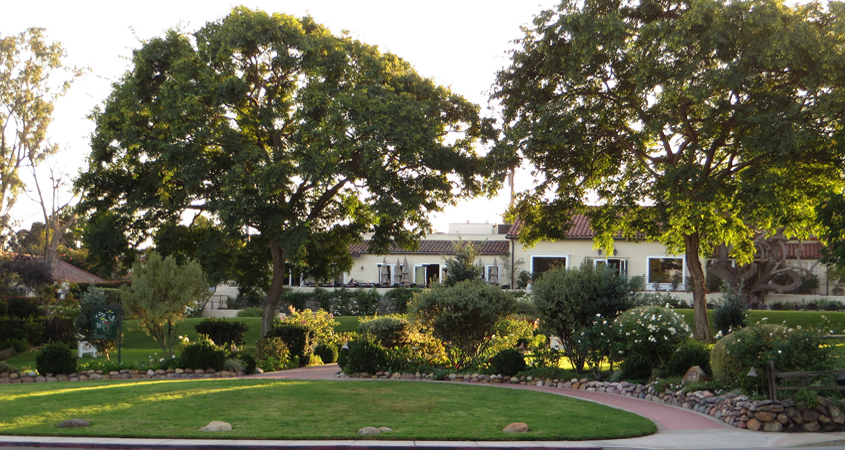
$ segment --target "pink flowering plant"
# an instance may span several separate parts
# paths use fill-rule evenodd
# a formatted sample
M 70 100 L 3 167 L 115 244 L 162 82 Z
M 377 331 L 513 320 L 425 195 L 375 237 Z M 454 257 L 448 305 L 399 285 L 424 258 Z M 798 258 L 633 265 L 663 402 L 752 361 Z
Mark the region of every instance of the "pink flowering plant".
M 691 337 L 691 332 L 683 317 L 669 308 L 656 306 L 643 306 L 626 311 L 619 316 L 616 321 L 620 343 L 618 353 L 623 359 L 632 355 L 638 355 L 646 358 L 654 368 L 662 367 L 668 360 L 681 343 Z

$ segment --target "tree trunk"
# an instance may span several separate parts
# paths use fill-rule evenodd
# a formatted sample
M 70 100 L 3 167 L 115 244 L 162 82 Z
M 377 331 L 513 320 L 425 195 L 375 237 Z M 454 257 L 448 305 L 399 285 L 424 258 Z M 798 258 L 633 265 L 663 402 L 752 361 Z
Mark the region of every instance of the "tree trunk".
M 710 327 L 707 312 L 705 286 L 705 277 L 699 256 L 700 242 L 700 236 L 696 233 L 684 237 L 686 262 L 689 273 L 693 296 L 694 324 L 693 337 L 700 341 L 713 341 L 713 336 Z
M 274 242 L 270 242 L 269 247 L 273 261 L 272 277 L 271 284 L 264 303 L 261 336 L 263 336 L 273 327 L 273 322 L 277 315 L 277 310 L 284 288 L 284 284 L 285 252 Z

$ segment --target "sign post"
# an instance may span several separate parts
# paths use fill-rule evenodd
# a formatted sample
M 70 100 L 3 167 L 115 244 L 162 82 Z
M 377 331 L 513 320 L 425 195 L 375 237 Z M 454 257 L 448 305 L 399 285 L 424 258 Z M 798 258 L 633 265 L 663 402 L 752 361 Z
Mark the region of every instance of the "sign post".
M 93 311 L 91 329 L 91 339 L 114 340 L 118 340 L 118 364 L 121 364 L 121 346 L 122 324 L 122 306 L 118 305 L 108 305 L 95 307 Z

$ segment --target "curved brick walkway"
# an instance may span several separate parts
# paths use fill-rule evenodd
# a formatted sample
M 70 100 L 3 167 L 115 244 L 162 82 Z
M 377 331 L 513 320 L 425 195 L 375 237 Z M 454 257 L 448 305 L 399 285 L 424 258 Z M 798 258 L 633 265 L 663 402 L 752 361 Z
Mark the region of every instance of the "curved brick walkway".
M 640 399 L 613 394 L 547 387 L 540 387 L 529 385 L 495 384 L 485 384 L 490 387 L 524 389 L 551 393 L 585 400 L 602 404 L 634 413 L 652 420 L 663 430 L 697 430 L 734 428 L 722 422 L 710 417 L 687 409 Z M 349 378 L 335 378 L 339 369 L 335 363 L 329 365 L 310 367 L 250 376 L 249 378 L 281 379 L 336 380 L 349 380 Z

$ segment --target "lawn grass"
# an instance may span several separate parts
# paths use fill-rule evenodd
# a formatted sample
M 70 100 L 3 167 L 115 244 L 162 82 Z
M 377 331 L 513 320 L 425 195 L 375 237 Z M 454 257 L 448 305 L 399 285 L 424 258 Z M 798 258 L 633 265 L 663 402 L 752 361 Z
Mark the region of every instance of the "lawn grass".
M 360 439 L 356 431 L 365 426 L 388 426 L 393 432 L 374 437 L 391 440 L 589 440 L 641 436 L 656 433 L 656 426 L 650 420 L 618 409 L 549 393 L 487 386 L 421 382 L 380 381 L 312 381 L 215 379 L 211 380 L 127 382 L 113 381 L 74 383 L 17 384 L 0 387 L 0 434 L 11 435 L 131 437 L 140 438 L 306 439 Z M 213 420 L 221 420 L 232 424 L 233 432 L 209 434 L 198 429 Z M 86 419 L 91 425 L 86 428 L 53 428 L 54 423 L 71 418 Z M 505 434 L 501 430 L 511 422 L 526 422 L 530 432 Z
M 779 325 L 783 324 L 793 328 L 798 327 L 823 330 L 828 333 L 837 334 L 845 334 L 845 312 L 811 311 L 782 311 L 760 310 L 750 310 L 747 324 L 751 325 L 757 322 Z M 684 316 L 685 321 L 692 330 L 694 313 L 692 309 L 676 309 L 675 311 Z M 709 323 L 714 334 L 716 333 L 713 316 L 714 310 L 708 310 Z

